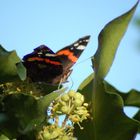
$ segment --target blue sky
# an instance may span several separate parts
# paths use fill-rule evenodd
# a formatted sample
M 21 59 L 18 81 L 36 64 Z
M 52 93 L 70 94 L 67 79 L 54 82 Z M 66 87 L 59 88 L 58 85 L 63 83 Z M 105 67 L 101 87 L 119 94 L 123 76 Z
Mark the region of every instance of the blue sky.
M 136 3 L 136 0 L 124 0 L 126 1 L 118 0 L 109 0 L 105 1 L 101 0 L 68 0 L 70 1 L 62 0 L 57 1 L 53 0 L 20 0 L 22 1 L 16 0 L 1 0 L 0 5 L 0 42 L 7 50 L 11 50 L 15 49 L 21 58 L 26 54 L 31 52 L 34 48 L 44 43 L 54 51 L 56 51 L 62 48 L 67 45 L 71 44 L 79 38 L 86 35 L 91 35 L 91 39 L 88 46 L 78 61 L 78 64 L 73 67 L 72 81 L 73 79 L 74 84 L 73 88 L 76 89 L 78 86 L 92 71 L 90 59 L 86 59 L 90 57 L 95 53 L 98 44 L 97 39 L 98 35 L 101 30 L 109 21 L 127 11 Z M 106 79 L 120 90 L 126 92 L 132 88 L 140 90 L 140 73 L 139 75 L 140 67 L 140 52 L 137 48 L 137 42 L 136 42 L 139 38 L 139 33 L 136 27 L 133 25 L 134 19 L 140 12 L 140 6 L 139 6 L 129 27 L 124 38 L 123 39 L 117 52 L 114 63 Z M 129 114 L 131 117 L 135 110 L 130 108 L 125 110 Z

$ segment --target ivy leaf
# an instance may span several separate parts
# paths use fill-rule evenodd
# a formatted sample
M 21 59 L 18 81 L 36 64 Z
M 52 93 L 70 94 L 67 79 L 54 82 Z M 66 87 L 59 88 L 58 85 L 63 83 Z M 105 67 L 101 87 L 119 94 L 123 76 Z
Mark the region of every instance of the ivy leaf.
M 41 111 L 39 112 L 42 112 L 49 106 L 51 102 L 63 93 L 64 93 L 64 90 L 65 92 L 67 88 L 62 88 L 62 89 L 54 91 L 51 93 L 38 100 L 38 107 L 40 108 L 37 108 Z
M 134 115 L 133 119 L 137 120 L 139 124 L 138 134 L 139 132 L 140 134 L 140 108 L 139 111 Z
M 93 140 L 103 140 L 101 139 L 107 140 L 111 139 L 112 140 L 130 140 L 134 139 L 138 129 L 138 125 L 137 121 L 134 120 L 127 117 L 123 111 L 123 102 L 122 98 L 118 94 L 106 92 L 104 86 L 103 82 L 104 78 L 108 72 L 112 64 L 119 44 L 125 32 L 138 4 L 138 1 L 135 6 L 130 10 L 124 14 L 108 23 L 104 28 L 99 35 L 99 46 L 97 51 L 92 62 L 94 65 L 95 71 L 95 75 L 93 84 L 92 101 L 92 108 L 93 112 L 92 113 L 94 129 L 93 130 L 94 136 Z
M 127 29 L 129 23 L 134 13 L 137 6 L 138 2 L 137 3 L 131 10 L 124 14 L 119 17 L 118 17 L 107 24 L 100 33 L 98 39 L 98 51 L 97 49 L 95 56 L 94 54 L 94 59 L 93 64 L 95 68 L 96 76 L 97 74 L 100 78 L 104 78 L 108 72 L 113 62 L 116 52 L 116 51 L 123 36 Z
M 109 93 L 114 93 L 120 95 L 122 97 L 124 104 L 124 106 L 132 106 L 140 108 L 140 91 L 135 90 L 133 89 L 126 93 L 122 92 L 118 90 L 110 84 L 105 81 L 104 82 L 105 90 Z M 138 121 L 139 127 L 139 131 L 138 131 L 140 134 L 140 110 L 135 114 L 136 115 L 132 118 Z
M 78 88 L 78 92 L 79 92 L 84 95 L 85 99 L 85 102 L 90 103 L 91 102 L 92 94 L 91 94 L 93 90 L 93 85 L 94 73 L 91 74 L 82 82 Z
M 0 135 L 0 140 L 9 140 L 9 138 L 8 138 L 4 135 Z
M 74 134 L 79 140 L 85 140 L 87 137 L 88 135 L 88 140 L 93 140 L 94 136 L 93 130 L 94 132 L 94 127 L 93 120 L 91 119 L 87 119 L 87 120 L 81 123 L 81 126 L 85 129 L 81 130 L 78 125 L 75 125 Z M 93 73 L 89 75 L 80 85 L 78 89 L 78 93 L 79 92 L 84 95 L 85 101 L 87 103 L 91 106 L 91 102 L 92 94 L 91 94 L 93 91 L 93 85 L 94 75 Z
M 22 63 L 23 62 L 20 62 L 16 64 L 17 69 L 17 73 L 22 81 L 24 81 L 26 78 L 26 73 L 27 75 L 26 70 L 26 69 Z
M 6 51 L 0 44 L 0 83 L 7 82 L 15 81 L 16 80 L 20 80 L 20 78 L 18 74 L 17 69 L 19 72 L 19 68 L 15 67 L 17 66 L 15 65 L 21 61 L 19 57 L 17 56 L 16 51 L 9 51 L 11 52 Z M 20 74 L 21 76 L 21 73 Z
M 106 82 L 104 82 L 105 90 L 109 93 L 114 93 L 120 95 L 122 98 L 125 106 L 131 106 L 140 107 L 140 91 L 135 90 L 133 89 L 126 93 L 122 92 L 118 90 L 110 84 Z
M 34 138 L 34 132 L 46 118 L 47 116 L 47 109 L 51 102 L 66 90 L 64 89 L 60 89 L 62 90 L 55 91 L 45 96 L 38 99 L 31 95 L 22 93 L 18 94 L 11 94 L 4 97 L 1 103 L 3 107 L 1 111 L 3 110 L 3 114 L 7 117 L 7 121 L 1 122 L 0 129 L 2 132 L 4 134 L 10 138 L 13 138 L 18 137 L 24 135 L 26 135 L 27 138 L 28 134 L 30 137 Z

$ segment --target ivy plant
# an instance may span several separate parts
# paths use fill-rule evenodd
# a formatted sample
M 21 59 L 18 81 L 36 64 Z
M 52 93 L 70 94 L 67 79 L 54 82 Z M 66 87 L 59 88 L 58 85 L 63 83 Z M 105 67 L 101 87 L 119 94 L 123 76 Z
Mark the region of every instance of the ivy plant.
M 109 22 L 101 31 L 98 37 L 98 47 L 96 52 L 91 59 L 93 66 L 93 73 L 90 75 L 82 82 L 77 91 L 68 90 L 62 86 L 58 90 L 58 86 L 52 86 L 45 83 L 36 83 L 29 81 L 26 75 L 26 69 L 23 65 L 21 59 L 17 56 L 16 51 L 7 51 L 0 45 L 0 140 L 77 140 L 75 139 L 84 140 L 86 139 L 91 140 L 134 140 L 136 135 L 140 132 L 140 109 L 133 118 L 130 118 L 124 113 L 123 106 L 131 106 L 140 107 L 140 92 L 133 89 L 127 93 L 123 93 L 104 80 L 110 69 L 120 42 L 124 35 L 133 16 L 139 2 L 137 2 L 129 11 Z

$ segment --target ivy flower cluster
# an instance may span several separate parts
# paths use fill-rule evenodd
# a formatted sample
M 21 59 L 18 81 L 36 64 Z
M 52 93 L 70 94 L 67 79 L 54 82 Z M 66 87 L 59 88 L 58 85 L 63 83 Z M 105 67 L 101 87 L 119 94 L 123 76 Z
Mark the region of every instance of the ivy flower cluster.
M 84 103 L 84 96 L 78 92 L 72 91 L 74 90 L 70 90 L 67 94 L 63 94 L 63 95 L 56 99 L 52 105 L 51 114 L 53 117 L 59 115 L 64 115 L 64 114 L 66 115 L 66 119 L 69 119 L 73 124 L 78 123 L 78 124 L 89 117 L 90 116 L 88 110 L 87 111 L 88 104 L 86 103 Z
M 79 124 L 82 122 L 90 117 L 89 111 L 87 110 L 88 106 L 88 103 L 84 103 L 84 96 L 78 92 L 76 92 L 72 90 L 68 91 L 70 92 L 64 94 L 59 97 L 51 104 L 49 113 L 50 112 L 49 116 L 53 123 L 51 125 L 47 126 L 44 127 L 42 131 L 40 131 L 39 136 L 40 140 L 54 140 L 52 139 L 59 140 L 76 140 L 75 136 L 74 138 L 73 136 L 74 124 L 78 124 L 80 128 L 81 129 L 85 129 Z M 61 121 L 63 117 L 63 119 L 63 120 L 60 125 L 60 115 L 61 117 Z

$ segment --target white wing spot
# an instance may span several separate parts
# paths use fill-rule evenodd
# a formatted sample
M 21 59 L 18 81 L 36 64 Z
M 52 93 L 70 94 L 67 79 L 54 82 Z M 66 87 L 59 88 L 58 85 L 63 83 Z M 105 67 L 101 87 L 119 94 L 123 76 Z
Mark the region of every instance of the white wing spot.
M 79 45 L 79 43 L 75 43 L 74 45 L 75 47 Z
M 80 50 L 84 50 L 85 48 L 85 46 L 83 45 L 79 45 L 76 49 Z
M 55 57 L 57 55 L 55 54 L 51 54 L 47 53 L 47 54 L 44 55 L 46 56 Z
M 39 52 L 36 54 L 41 55 L 42 55 L 42 52 Z
M 86 39 L 88 40 L 84 40 L 87 42 L 89 42 L 89 39 Z

